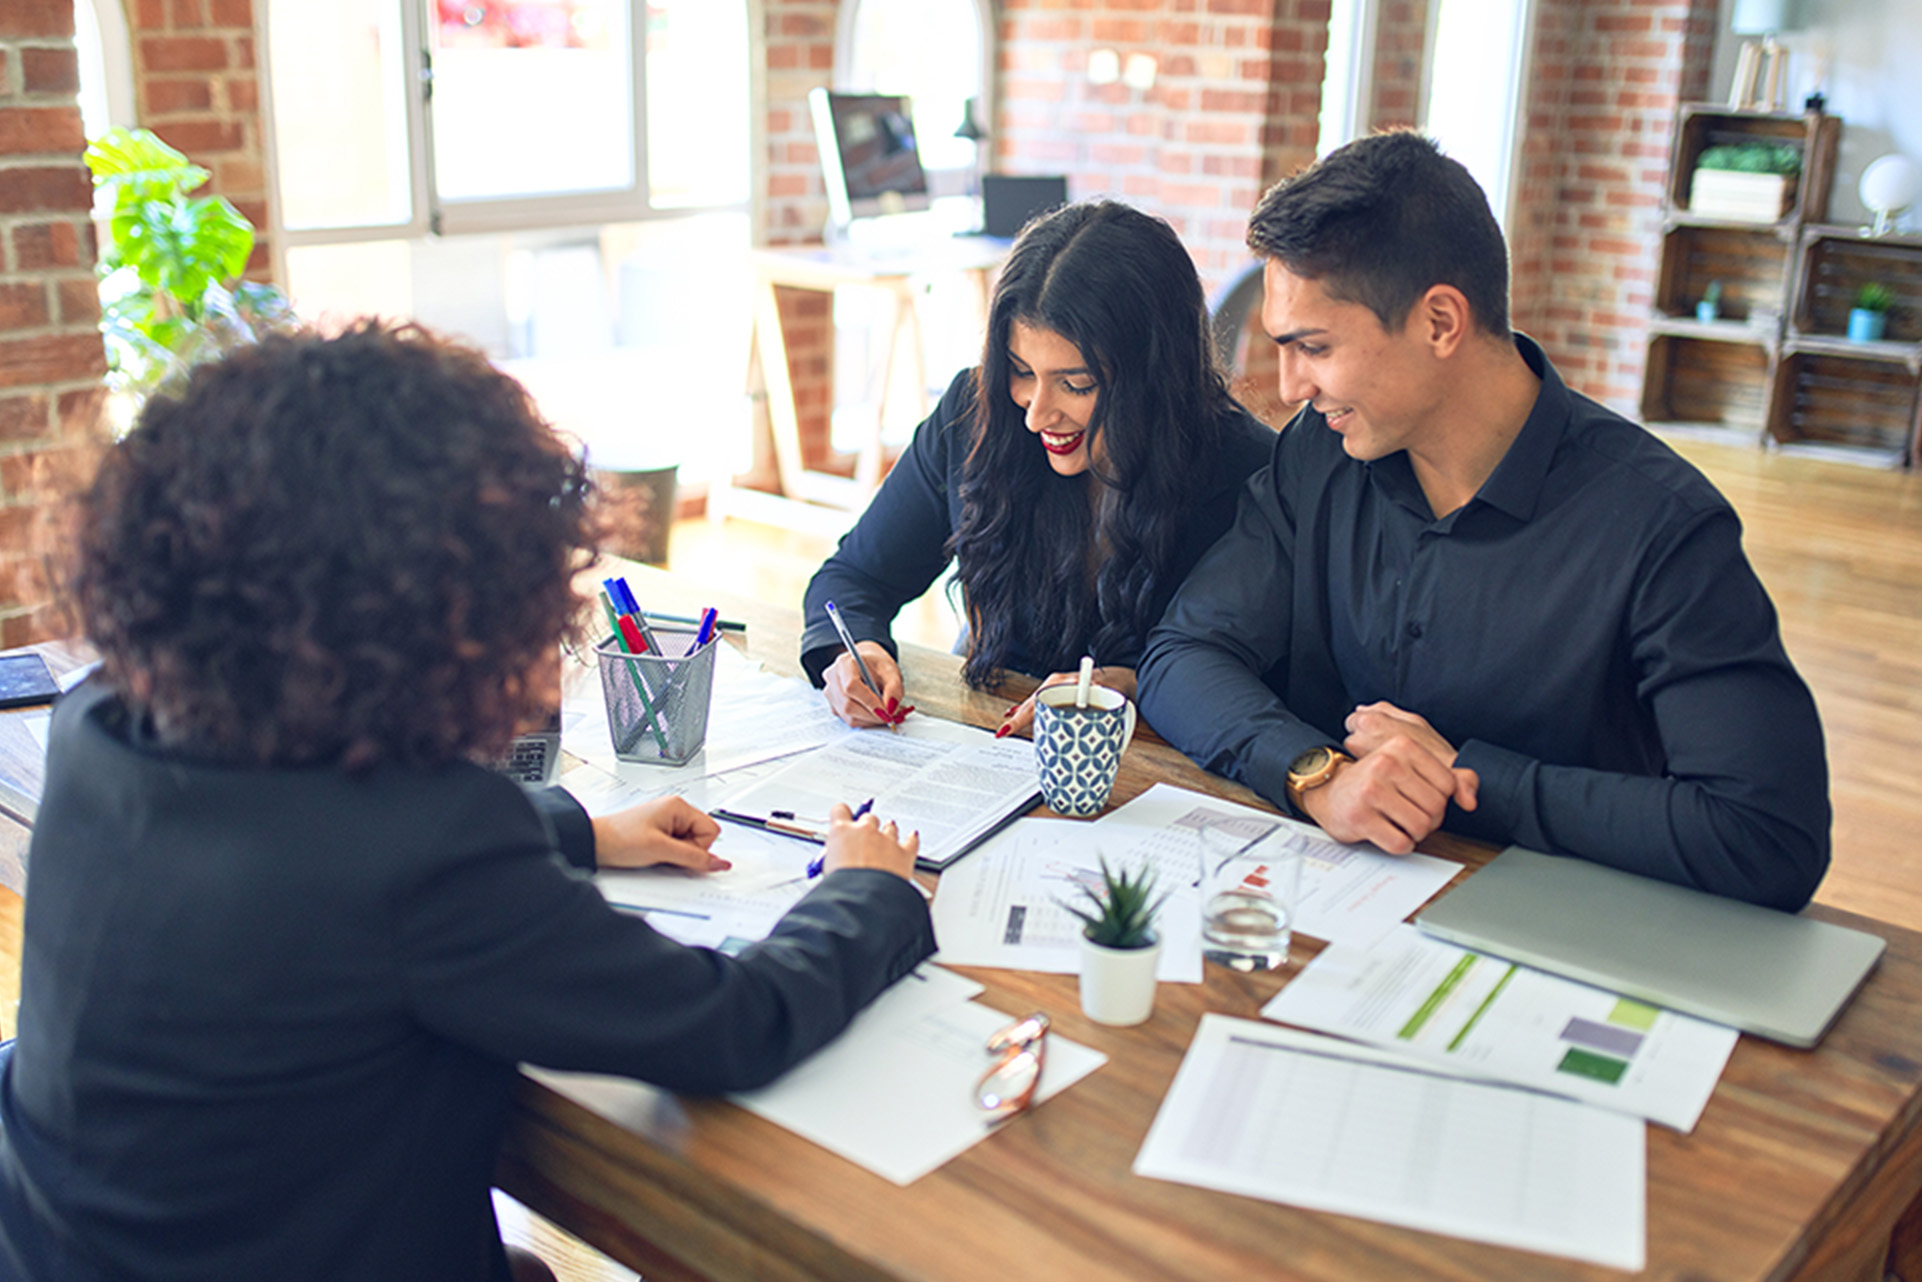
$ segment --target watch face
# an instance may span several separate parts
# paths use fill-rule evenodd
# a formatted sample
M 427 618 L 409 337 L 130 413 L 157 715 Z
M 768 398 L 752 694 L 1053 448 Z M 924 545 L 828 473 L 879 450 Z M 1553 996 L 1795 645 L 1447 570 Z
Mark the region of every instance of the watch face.
M 1294 760 L 1290 767 L 1290 774 L 1297 776 L 1304 776 L 1312 774 L 1325 766 L 1333 756 L 1332 750 L 1325 746 L 1318 746 L 1303 753 Z

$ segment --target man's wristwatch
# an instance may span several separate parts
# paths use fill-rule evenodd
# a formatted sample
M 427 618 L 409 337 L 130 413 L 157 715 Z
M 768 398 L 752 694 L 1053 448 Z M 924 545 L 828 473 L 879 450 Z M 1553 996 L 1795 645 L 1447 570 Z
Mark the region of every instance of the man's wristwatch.
M 1327 746 L 1317 746 L 1299 755 L 1290 765 L 1286 785 L 1289 801 L 1300 810 L 1302 795 L 1330 782 L 1340 764 L 1351 763 L 1354 759 L 1341 751 Z

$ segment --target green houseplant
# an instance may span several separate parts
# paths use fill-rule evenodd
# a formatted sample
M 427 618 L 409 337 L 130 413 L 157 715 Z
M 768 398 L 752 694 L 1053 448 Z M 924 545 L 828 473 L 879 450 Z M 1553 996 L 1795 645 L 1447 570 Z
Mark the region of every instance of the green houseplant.
M 1851 340 L 1869 342 L 1881 340 L 1885 334 L 1888 315 L 1894 308 L 1896 299 L 1894 292 L 1888 285 L 1880 282 L 1869 282 L 1858 289 L 1848 322 L 1848 336 Z
M 1799 148 L 1789 144 L 1754 141 L 1735 144 L 1712 146 L 1704 149 L 1697 160 L 1697 169 L 1796 176 L 1801 169 L 1801 153 Z
M 1098 1022 L 1121 1026 L 1143 1023 L 1152 1013 L 1161 940 L 1154 928 L 1156 916 L 1168 897 L 1166 892 L 1156 897 L 1154 875 L 1149 869 L 1113 871 L 1104 858 L 1100 861 L 1101 888 L 1081 887 L 1088 904 L 1065 903 L 1061 906 L 1083 922 L 1080 989 L 1082 1012 Z
M 1775 222 L 1787 211 L 1803 164 L 1800 148 L 1786 143 L 1753 140 L 1707 147 L 1697 157 L 1691 180 L 1689 207 L 1694 213 L 1740 221 Z
M 1696 306 L 1696 318 L 1703 322 L 1712 322 L 1719 318 L 1719 307 L 1723 289 L 1721 280 L 1712 280 L 1706 288 L 1703 296 Z
M 191 195 L 211 174 L 146 130 L 115 129 L 92 141 L 84 156 L 107 216 L 107 241 L 100 263 L 103 332 L 112 388 L 139 402 L 193 365 L 292 322 L 291 308 L 274 287 L 240 279 L 255 241 L 252 225 L 225 198 Z

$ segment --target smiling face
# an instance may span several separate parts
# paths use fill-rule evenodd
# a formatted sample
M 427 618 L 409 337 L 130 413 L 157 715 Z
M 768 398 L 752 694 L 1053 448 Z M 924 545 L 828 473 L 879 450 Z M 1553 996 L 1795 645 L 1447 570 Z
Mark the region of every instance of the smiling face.
M 1046 449 L 1052 469 L 1062 477 L 1085 473 L 1092 462 L 1088 426 L 1097 402 L 1099 384 L 1094 370 L 1076 345 L 1054 331 L 1016 319 L 1009 328 L 1010 398 L 1025 411 L 1025 424 Z
M 1437 421 L 1444 398 L 1433 351 L 1427 339 L 1431 323 L 1423 301 L 1418 300 L 1399 329 L 1390 329 L 1364 304 L 1331 298 L 1321 281 L 1296 276 L 1277 260 L 1268 260 L 1264 275 L 1263 326 L 1280 348 L 1280 393 L 1286 401 L 1310 401 L 1343 440 L 1346 453 L 1360 460 L 1373 460 L 1423 444 L 1428 426 Z

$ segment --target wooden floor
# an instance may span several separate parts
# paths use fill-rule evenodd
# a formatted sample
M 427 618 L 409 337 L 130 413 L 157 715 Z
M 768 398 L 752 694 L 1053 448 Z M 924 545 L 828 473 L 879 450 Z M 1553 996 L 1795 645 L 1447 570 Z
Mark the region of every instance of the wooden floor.
M 1922 930 L 1922 860 L 1914 851 L 1922 827 L 1922 477 L 1703 441 L 1675 440 L 1673 444 L 1707 473 L 1733 502 L 1745 522 L 1747 551 L 1778 605 L 1788 650 L 1815 692 L 1827 734 L 1834 809 L 1834 863 L 1817 901 Z M 707 578 L 719 588 L 798 606 L 807 578 L 831 548 L 827 540 L 737 522 L 717 527 L 698 521 L 679 524 L 671 536 L 670 569 Z M 503 1232 L 553 1262 L 563 1282 L 631 1282 L 636 1276 L 509 1203 L 502 1206 Z M 0 889 L 0 1033 L 11 1035 L 18 993 L 21 903 Z M 896 632 L 902 639 L 947 648 L 957 632 L 954 611 L 936 598 L 910 608 Z

